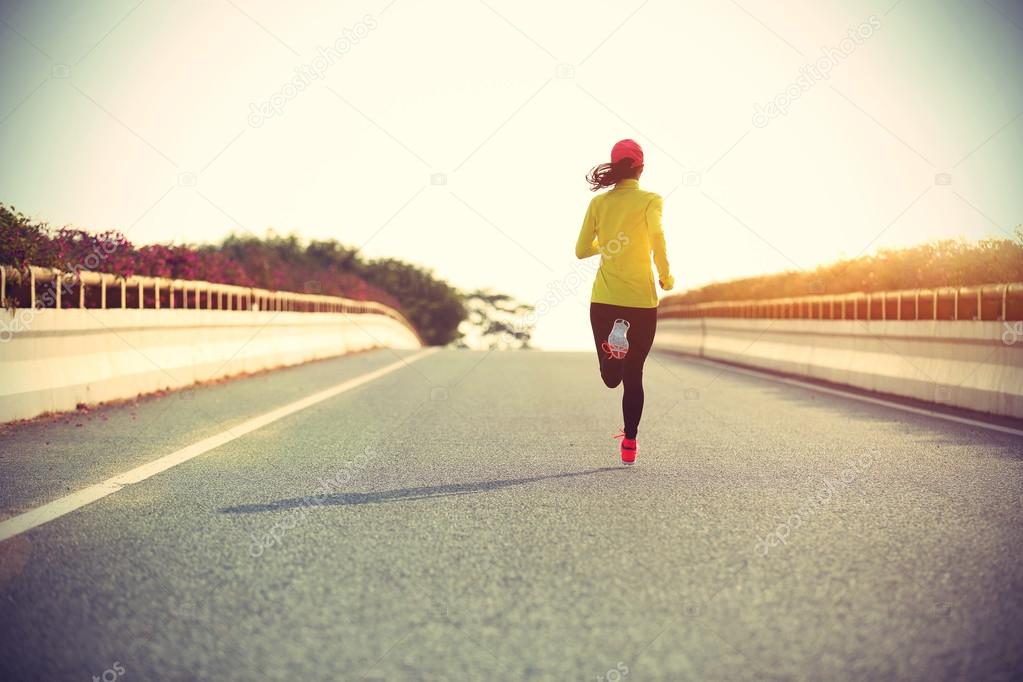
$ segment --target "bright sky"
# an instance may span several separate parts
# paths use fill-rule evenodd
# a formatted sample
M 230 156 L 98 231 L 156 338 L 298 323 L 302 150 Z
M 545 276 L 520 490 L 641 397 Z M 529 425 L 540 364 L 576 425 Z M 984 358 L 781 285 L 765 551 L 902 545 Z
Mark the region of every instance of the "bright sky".
M 740 276 L 814 266 L 841 257 L 940 238 L 1005 236 L 1023 221 L 1023 8 L 1013 0 L 724 1 L 632 0 L 280 2 L 273 0 L 28 0 L 0 3 L 0 200 L 51 223 L 124 230 L 135 243 L 210 241 L 239 230 L 337 238 L 374 256 L 396 256 L 427 266 L 459 288 L 492 287 L 534 303 L 549 295 L 558 302 L 538 321 L 535 342 L 546 348 L 590 347 L 587 308 L 593 268 L 574 260 L 573 245 L 590 195 L 582 177 L 620 138 L 633 137 L 646 147 L 645 187 L 665 195 L 665 227 L 679 289 Z M 794 94 L 784 113 L 762 108 L 788 90 Z

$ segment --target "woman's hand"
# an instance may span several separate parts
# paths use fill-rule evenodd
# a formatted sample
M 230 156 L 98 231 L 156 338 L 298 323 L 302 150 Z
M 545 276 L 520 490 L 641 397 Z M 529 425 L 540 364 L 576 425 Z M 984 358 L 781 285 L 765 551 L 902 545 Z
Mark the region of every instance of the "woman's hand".
M 671 275 L 667 275 L 669 276 L 659 279 L 659 283 L 661 287 L 664 291 L 669 291 L 673 289 L 674 285 L 674 277 Z

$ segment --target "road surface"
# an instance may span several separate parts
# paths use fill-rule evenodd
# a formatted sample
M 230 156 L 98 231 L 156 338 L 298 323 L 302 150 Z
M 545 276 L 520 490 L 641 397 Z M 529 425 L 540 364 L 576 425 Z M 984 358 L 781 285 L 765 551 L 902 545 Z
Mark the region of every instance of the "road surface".
M 1018 679 L 1023 672 L 1023 445 L 1022 438 L 827 394 L 666 354 L 653 354 L 646 367 L 647 399 L 637 467 L 621 467 L 612 434 L 620 425 L 619 394 L 603 388 L 592 353 L 439 351 L 248 431 L 231 434 L 254 418 L 412 355 L 381 350 L 2 429 L 0 517 L 8 519 L 223 433 L 223 443 L 0 543 L 0 680 L 249 680 L 256 679 L 433 680 L 945 680 Z

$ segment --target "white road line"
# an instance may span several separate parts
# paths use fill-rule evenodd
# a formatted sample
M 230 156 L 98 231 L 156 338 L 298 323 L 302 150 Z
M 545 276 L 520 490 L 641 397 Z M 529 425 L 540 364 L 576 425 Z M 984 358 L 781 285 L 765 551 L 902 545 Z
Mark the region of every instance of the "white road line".
M 885 399 L 862 395 L 854 392 L 828 387 L 794 379 L 778 376 L 769 372 L 745 368 L 694 356 L 685 355 L 686 360 L 740 374 L 748 375 L 839 397 L 882 406 L 911 413 L 1023 437 L 1023 430 L 941 412 L 907 405 Z
M 439 350 L 438 348 L 427 348 L 411 356 L 348 380 L 253 418 L 222 432 L 99 483 L 80 490 L 6 520 L 0 523 L 0 542 L 37 527 L 114 493 L 127 485 L 137 483 L 301 410 L 355 388 L 409 365 Z

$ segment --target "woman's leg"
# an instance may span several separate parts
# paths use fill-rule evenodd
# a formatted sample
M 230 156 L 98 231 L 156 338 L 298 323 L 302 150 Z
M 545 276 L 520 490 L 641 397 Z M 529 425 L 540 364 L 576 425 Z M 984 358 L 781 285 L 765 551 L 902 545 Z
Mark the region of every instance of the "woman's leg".
M 602 349 L 602 344 L 606 342 L 614 324 L 614 320 L 620 316 L 618 311 L 627 309 L 600 303 L 591 303 L 590 310 L 590 320 L 598 358 L 601 377 L 607 387 L 612 388 L 617 387 L 622 381 L 625 362 L 621 359 L 609 358 L 607 352 Z
M 656 330 L 657 308 L 650 309 L 635 309 L 626 319 L 631 323 L 628 336 L 630 344 L 629 350 L 625 358 L 622 376 L 624 387 L 622 403 L 625 437 L 631 439 L 636 439 L 644 405 L 644 393 L 642 381 L 644 364 L 653 342 Z

